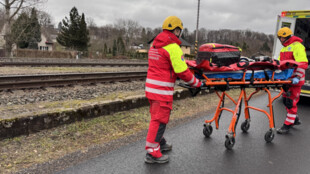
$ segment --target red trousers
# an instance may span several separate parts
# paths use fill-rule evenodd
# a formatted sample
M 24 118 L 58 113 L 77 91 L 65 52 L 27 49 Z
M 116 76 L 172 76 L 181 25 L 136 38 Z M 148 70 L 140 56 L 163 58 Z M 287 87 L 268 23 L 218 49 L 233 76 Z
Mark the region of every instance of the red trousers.
M 162 155 L 160 151 L 160 143 L 163 138 L 164 133 L 166 128 L 166 125 L 169 121 L 170 115 L 172 108 L 172 102 L 165 102 L 161 101 L 149 100 L 150 104 L 150 110 L 151 118 L 149 126 L 148 133 L 146 139 L 146 144 L 145 149 L 146 149 L 148 153 L 155 157 L 161 157 Z
M 286 120 L 285 120 L 284 124 L 289 125 L 295 124 L 294 123 L 294 122 L 297 116 L 297 103 L 299 102 L 300 96 L 301 86 L 299 85 L 292 85 L 288 90 L 288 91 L 283 93 L 283 102 L 286 108 L 287 112 Z

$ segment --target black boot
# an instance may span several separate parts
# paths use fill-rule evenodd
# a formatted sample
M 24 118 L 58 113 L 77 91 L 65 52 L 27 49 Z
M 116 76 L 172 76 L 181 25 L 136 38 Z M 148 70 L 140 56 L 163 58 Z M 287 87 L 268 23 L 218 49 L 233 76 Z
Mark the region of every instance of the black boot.
M 168 151 L 172 150 L 172 144 L 168 143 L 167 142 L 165 139 L 166 138 L 162 138 L 160 142 L 160 148 L 161 152 Z
M 294 123 L 294 125 L 300 125 L 301 123 L 300 119 L 298 118 L 300 117 L 296 117 Z
M 291 126 L 292 125 L 288 125 L 284 124 L 283 125 L 281 128 L 277 129 L 277 133 L 280 134 L 287 134 L 288 133 Z
M 146 156 L 144 160 L 145 160 L 145 163 L 150 163 L 148 164 L 157 163 L 165 163 L 169 162 L 169 158 L 168 155 L 162 155 L 161 157 L 157 158 L 154 157 L 148 153 L 146 153 Z

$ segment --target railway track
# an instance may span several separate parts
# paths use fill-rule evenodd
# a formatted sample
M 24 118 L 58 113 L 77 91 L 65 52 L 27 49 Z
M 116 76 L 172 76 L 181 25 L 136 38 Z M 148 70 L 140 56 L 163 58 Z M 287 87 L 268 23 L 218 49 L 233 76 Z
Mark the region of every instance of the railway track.
M 88 63 L 84 62 L 75 63 L 71 62 L 0 62 L 0 66 L 30 66 L 34 67 L 39 66 L 46 66 L 44 67 L 51 66 L 67 67 L 80 66 L 101 66 L 118 67 L 131 67 L 144 66 L 148 66 L 148 63 L 98 63 L 92 62 Z
M 38 88 L 51 87 L 67 86 L 81 84 L 89 84 L 104 83 L 121 82 L 130 81 L 145 80 L 147 73 L 146 71 L 139 71 L 137 72 L 117 72 L 95 73 L 81 73 L 59 74 L 55 74 L 33 75 L 18 75 L 4 76 L 0 76 L 0 90 L 28 89 Z

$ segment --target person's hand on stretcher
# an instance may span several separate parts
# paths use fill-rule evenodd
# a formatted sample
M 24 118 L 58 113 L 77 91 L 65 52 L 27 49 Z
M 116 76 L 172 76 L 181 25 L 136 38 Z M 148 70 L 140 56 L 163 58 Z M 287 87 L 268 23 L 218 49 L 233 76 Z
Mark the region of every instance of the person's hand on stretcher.
M 298 77 L 293 77 L 295 78 L 291 79 L 293 85 L 294 84 L 298 84 L 300 80 Z

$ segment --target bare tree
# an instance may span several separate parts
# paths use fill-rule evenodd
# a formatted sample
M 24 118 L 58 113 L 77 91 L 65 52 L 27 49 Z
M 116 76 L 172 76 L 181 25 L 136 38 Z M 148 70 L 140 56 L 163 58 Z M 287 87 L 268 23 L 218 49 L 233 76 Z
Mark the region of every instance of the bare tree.
M 139 23 L 133 20 L 127 19 L 118 19 L 116 23 L 115 22 L 114 27 L 120 31 L 120 35 L 121 35 L 125 38 L 126 46 L 131 45 L 131 43 L 137 40 L 140 36 L 142 29 L 142 28 L 139 24 Z
M 12 48 L 14 41 L 12 40 L 11 33 L 12 21 L 13 21 L 15 16 L 20 12 L 20 10 L 26 7 L 32 7 L 37 5 L 45 0 L 0 0 L 0 5 L 2 5 L 3 6 L 5 11 L 4 20 L 5 21 L 4 24 L 3 30 L 4 34 L 4 38 L 6 42 L 5 45 L 5 52 L 6 56 L 11 57 L 12 55 Z
M 53 25 L 52 20 L 53 22 L 53 17 L 48 13 L 44 11 L 37 11 L 38 19 L 39 23 L 41 26 L 47 28 L 45 27 L 50 27 L 50 25 Z

